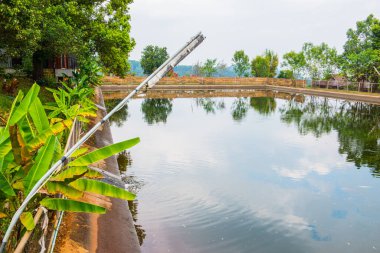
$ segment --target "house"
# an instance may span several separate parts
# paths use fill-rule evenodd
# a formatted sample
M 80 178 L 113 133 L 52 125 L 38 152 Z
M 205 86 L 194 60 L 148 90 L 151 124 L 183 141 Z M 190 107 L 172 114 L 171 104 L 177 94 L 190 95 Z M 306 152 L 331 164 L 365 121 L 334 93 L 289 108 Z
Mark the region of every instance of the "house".
M 5 73 L 10 73 L 10 74 L 15 72 L 17 67 L 20 66 L 21 66 L 22 62 L 21 58 L 14 58 L 4 55 L 4 51 L 0 49 L 0 68 L 4 70 Z
M 328 86 L 332 88 L 336 88 L 338 89 L 342 87 L 343 88 L 347 86 L 347 80 L 344 76 L 340 75 L 333 75 L 328 82 Z
M 43 75 L 45 76 L 49 76 L 54 77 L 58 80 L 62 79 L 65 75 L 70 77 L 74 74 L 71 73 L 76 69 L 77 69 L 77 61 L 75 57 L 71 55 L 66 54 L 62 54 L 54 58 L 49 59 L 44 62 L 43 67 Z
M 71 73 L 77 68 L 77 62 L 76 58 L 72 55 L 66 54 L 62 54 L 60 55 L 43 61 L 42 64 L 42 73 L 41 73 L 43 77 L 49 77 L 56 78 L 57 81 L 61 79 L 66 75 L 70 77 L 74 74 Z M 0 68 L 3 69 L 5 73 L 13 73 L 16 71 L 17 67 L 22 65 L 22 58 L 13 58 L 5 55 L 3 50 L 0 49 Z

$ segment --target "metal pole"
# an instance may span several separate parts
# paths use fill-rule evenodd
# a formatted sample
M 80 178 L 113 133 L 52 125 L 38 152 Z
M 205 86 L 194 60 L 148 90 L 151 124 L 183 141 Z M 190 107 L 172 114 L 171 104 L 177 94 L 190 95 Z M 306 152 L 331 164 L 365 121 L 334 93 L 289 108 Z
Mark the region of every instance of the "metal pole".
M 143 87 L 152 88 L 168 71 L 176 66 L 180 62 L 198 46 L 202 43 L 205 38 L 202 33 L 199 33 L 194 37 L 172 57 L 165 62 L 133 91 L 126 97 L 98 123 L 91 129 L 72 147 L 64 155 L 60 160 L 56 162 L 38 182 L 34 186 L 13 216 L 9 226 L 3 238 L 0 248 L 0 253 L 4 252 L 7 243 L 13 229 L 22 213 L 29 202 L 50 178 L 55 171 L 84 143 L 97 131 L 99 127 L 105 123 L 113 114 L 123 108 L 128 101 Z

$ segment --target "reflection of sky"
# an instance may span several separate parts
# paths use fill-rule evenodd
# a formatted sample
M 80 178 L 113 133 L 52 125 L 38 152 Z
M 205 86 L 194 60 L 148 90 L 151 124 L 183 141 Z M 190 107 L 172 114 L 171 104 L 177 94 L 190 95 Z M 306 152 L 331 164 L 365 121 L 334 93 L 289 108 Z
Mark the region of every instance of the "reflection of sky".
M 230 109 L 234 99 L 225 98 L 226 108 L 213 114 L 208 114 L 191 99 L 173 99 L 173 111 L 168 117 L 167 122 L 149 126 L 143 121 L 140 109 L 141 100 L 135 100 L 129 103 L 130 117 L 122 128 L 113 127 L 114 140 L 118 141 L 137 136 L 141 137 L 141 143 L 130 151 L 134 162 L 130 172 L 146 183 L 138 194 L 139 204 L 139 222 L 148 233 L 142 248 L 147 252 L 240 252 L 372 252 L 380 247 L 377 237 L 380 221 L 376 218 L 380 210 L 378 180 L 372 177 L 367 168 L 356 170 L 354 165 L 345 161 L 345 157 L 338 153 L 337 133 L 333 132 L 320 138 L 309 135 L 301 136 L 295 127 L 282 123 L 278 113 L 265 117 L 250 109 L 246 118 L 239 122 L 233 121 Z M 279 105 L 286 102 L 278 100 Z

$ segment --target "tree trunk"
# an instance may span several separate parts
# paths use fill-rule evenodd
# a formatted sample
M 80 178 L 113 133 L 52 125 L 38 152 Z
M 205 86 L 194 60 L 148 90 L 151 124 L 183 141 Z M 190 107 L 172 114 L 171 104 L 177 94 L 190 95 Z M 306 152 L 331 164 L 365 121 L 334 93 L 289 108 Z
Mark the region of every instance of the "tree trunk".
M 33 67 L 32 76 L 34 81 L 40 80 L 43 76 L 43 67 L 44 55 L 42 51 L 37 51 L 33 54 L 33 58 L 32 61 Z

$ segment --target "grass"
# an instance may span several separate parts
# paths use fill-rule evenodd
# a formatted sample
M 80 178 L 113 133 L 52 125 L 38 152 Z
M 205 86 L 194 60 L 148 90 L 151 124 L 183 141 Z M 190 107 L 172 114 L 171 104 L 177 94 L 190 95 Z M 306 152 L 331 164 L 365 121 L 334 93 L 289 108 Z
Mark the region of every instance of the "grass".
M 2 92 L 0 92 L 0 126 L 5 125 L 12 103 L 19 90 L 22 90 L 25 95 L 34 82 L 31 79 L 23 77 L 18 78 L 19 82 L 19 86 L 18 84 L 17 90 L 14 94 L 10 94 Z M 53 100 L 53 98 L 50 92 L 48 91 L 43 87 L 41 87 L 40 94 L 40 98 L 43 104 L 44 104 Z

